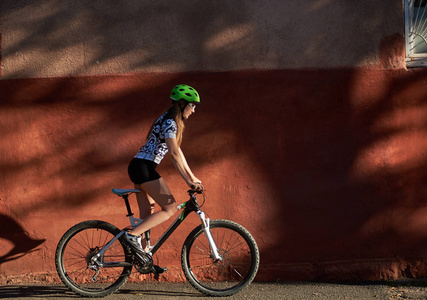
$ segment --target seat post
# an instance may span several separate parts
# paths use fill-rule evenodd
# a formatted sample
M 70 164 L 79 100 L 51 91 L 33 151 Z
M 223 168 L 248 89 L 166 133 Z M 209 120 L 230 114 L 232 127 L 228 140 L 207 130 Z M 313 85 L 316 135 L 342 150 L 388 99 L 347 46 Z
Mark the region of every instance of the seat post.
M 129 194 L 124 194 L 123 196 L 122 194 L 122 198 L 124 199 L 126 205 L 127 211 L 128 212 L 127 217 L 133 216 L 133 214 L 131 210 L 131 207 L 130 207 L 128 198 Z

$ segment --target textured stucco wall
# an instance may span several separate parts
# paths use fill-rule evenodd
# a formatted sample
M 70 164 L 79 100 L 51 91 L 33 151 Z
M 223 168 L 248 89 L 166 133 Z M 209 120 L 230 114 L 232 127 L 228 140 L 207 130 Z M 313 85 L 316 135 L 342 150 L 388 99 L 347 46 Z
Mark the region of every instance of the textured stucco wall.
M 378 64 L 378 49 L 383 38 L 398 33 L 403 35 L 404 27 L 402 5 L 400 0 L 364 1 L 323 0 L 283 1 L 279 0 L 259 1 L 224 0 L 214 1 L 142 1 L 136 0 L 114 1 L 73 1 L 69 0 L 33 1 L 2 0 L 0 4 L 0 32 L 2 36 L 2 68 L 3 78 L 17 78 L 159 71 L 223 70 L 352 67 Z M 399 63 L 403 64 L 404 57 L 400 57 Z
M 237 71 L 229 73 L 193 73 L 145 74 L 121 76 L 4 80 L 0 82 L 1 111 L 0 204 L 0 269 L 2 283 L 20 276 L 54 279 L 54 250 L 61 235 L 73 224 L 88 219 L 103 219 L 121 227 L 126 224 L 124 204 L 109 191 L 114 187 L 122 188 L 131 187 L 126 172 L 127 164 L 140 146 L 153 118 L 167 107 L 169 90 L 177 82 L 185 82 L 198 88 L 204 102 L 187 124 L 183 148 L 194 171 L 204 182 L 208 190 L 208 202 L 204 207 L 211 217 L 231 219 L 241 223 L 253 233 L 260 247 L 261 265 L 258 280 L 292 279 L 305 280 L 368 280 L 427 275 L 423 258 L 426 251 L 426 170 L 427 112 L 425 103 L 427 73 L 420 71 L 346 70 L 290 71 Z M 181 280 L 178 252 L 186 235 L 198 223 L 193 217 L 158 254 L 158 262 L 171 267 L 166 279 Z M 185 201 L 185 185 L 167 157 L 158 169 L 170 185 L 179 202 Z M 38 248 L 35 242 L 46 239 Z

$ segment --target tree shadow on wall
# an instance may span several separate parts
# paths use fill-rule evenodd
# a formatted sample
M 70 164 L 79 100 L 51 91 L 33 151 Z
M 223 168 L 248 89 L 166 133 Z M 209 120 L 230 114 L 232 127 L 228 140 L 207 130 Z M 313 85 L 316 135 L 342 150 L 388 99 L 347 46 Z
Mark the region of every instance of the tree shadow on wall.
M 34 251 L 38 251 L 37 247 L 45 242 L 45 239 L 34 239 L 29 236 L 28 232 L 26 232 L 20 224 L 12 218 L 4 214 L 0 214 L 0 239 L 8 240 L 14 244 L 13 248 L 9 252 L 4 255 L 0 256 L 0 265 L 6 262 L 15 260 L 20 258 Z

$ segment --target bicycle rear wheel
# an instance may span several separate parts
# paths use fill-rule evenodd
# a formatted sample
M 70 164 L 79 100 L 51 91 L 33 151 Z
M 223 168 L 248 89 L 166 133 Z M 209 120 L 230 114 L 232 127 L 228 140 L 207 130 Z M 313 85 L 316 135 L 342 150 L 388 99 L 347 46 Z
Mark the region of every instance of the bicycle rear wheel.
M 238 292 L 250 284 L 255 277 L 259 266 L 259 253 L 257 245 L 254 239 L 248 231 L 240 225 L 234 222 L 226 220 L 215 220 L 210 222 L 210 230 L 217 247 L 222 260 L 220 261 L 215 261 L 211 252 L 208 240 L 201 225 L 194 229 L 187 238 L 182 249 L 181 261 L 184 273 L 186 277 L 193 286 L 202 293 L 212 296 L 229 296 Z
M 110 294 L 119 289 L 127 280 L 132 271 L 132 266 L 105 267 L 103 268 L 95 266 L 91 263 L 91 258 L 106 246 L 120 231 L 117 227 L 102 221 L 85 221 L 74 226 L 67 231 L 61 239 L 57 247 L 55 258 L 57 272 L 64 284 L 70 289 L 76 293 L 86 297 L 102 297 Z M 130 251 L 127 246 L 116 240 L 107 250 L 104 255 L 104 263 L 113 262 L 132 262 L 132 256 Z

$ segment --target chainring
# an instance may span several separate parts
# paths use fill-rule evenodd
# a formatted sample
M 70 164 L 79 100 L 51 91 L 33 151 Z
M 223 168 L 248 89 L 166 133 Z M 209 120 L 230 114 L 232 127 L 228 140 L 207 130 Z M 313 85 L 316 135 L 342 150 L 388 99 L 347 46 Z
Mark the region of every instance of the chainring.
M 140 274 L 147 274 L 152 272 L 154 265 L 153 259 L 152 259 L 151 255 L 147 254 L 140 255 L 139 253 L 134 255 L 134 266 Z

